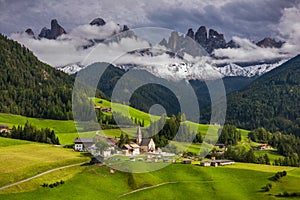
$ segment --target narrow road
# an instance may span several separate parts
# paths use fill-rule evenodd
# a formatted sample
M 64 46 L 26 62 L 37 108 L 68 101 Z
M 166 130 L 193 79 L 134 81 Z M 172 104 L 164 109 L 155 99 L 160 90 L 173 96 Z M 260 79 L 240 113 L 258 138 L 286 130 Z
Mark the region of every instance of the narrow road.
M 78 166 L 83 164 L 87 162 L 82 162 L 84 163 L 79 163 L 65 166 L 52 169 L 36 175 L 31 177 L 17 182 L 1 187 L 0 190 L 1 190 L 17 185 L 31 180 L 39 177 L 52 172 L 63 169 L 75 166 Z
M 182 183 L 197 182 L 203 182 L 201 183 L 208 182 L 217 182 L 219 181 L 211 180 L 202 180 L 198 181 L 196 180 L 194 181 L 183 181 L 169 182 L 165 182 L 155 185 L 151 186 L 138 189 L 132 191 L 118 196 L 118 198 L 125 197 L 123 196 L 129 195 L 133 193 L 134 193 L 145 190 L 155 188 L 163 185 L 172 184 Z
M 120 198 L 127 195 L 138 192 L 144 190 L 153 188 L 168 184 L 175 184 L 179 182 L 163 182 L 165 183 L 161 183 L 156 185 L 151 186 L 138 189 L 132 191 L 121 195 L 118 197 Z

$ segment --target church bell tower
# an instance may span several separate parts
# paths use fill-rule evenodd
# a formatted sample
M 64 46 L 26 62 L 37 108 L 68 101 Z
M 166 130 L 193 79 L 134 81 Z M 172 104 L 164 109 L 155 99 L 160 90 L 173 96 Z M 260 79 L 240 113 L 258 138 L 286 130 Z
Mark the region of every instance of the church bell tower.
M 142 141 L 142 134 L 140 126 L 138 126 L 137 133 L 136 143 L 139 145 L 141 145 Z

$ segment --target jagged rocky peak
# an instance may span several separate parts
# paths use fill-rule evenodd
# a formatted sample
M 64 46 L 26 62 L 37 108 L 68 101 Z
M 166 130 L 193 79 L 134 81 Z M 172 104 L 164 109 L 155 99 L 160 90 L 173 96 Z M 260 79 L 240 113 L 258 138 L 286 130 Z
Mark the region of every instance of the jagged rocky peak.
M 189 28 L 187 33 L 186 36 L 191 37 L 189 38 L 195 39 L 195 37 L 194 32 L 192 28 Z
M 201 26 L 196 32 L 195 37 L 195 39 L 200 45 L 205 46 L 207 42 L 207 30 L 205 26 Z
M 39 35 L 40 38 L 55 39 L 61 35 L 64 34 L 66 34 L 66 32 L 63 27 L 61 27 L 58 23 L 56 19 L 52 19 L 54 20 L 51 20 L 51 29 L 49 29 L 45 27 L 42 29 Z
M 90 22 L 90 25 L 94 25 L 101 26 L 105 25 L 107 23 L 101 18 L 97 18 L 93 20 Z
M 34 37 L 34 33 L 32 29 L 28 28 L 25 32 L 26 33 L 30 36 Z
M 239 45 L 235 42 L 232 40 L 231 40 L 226 44 L 226 48 L 238 48 L 241 46 Z
M 220 34 L 216 31 L 212 29 L 210 29 L 209 32 L 209 36 L 206 50 L 210 53 L 215 49 L 222 48 L 226 48 L 226 44 L 227 44 L 223 34 Z
M 40 38 L 48 38 L 50 34 L 50 29 L 49 29 L 46 27 L 42 28 L 42 29 L 39 35 Z
M 130 28 L 126 25 L 124 25 L 122 31 L 128 31 L 129 29 Z
M 218 32 L 213 29 L 209 29 L 209 39 L 215 39 L 224 40 L 225 42 L 224 35 L 223 34 L 219 34 Z
M 257 46 L 265 48 L 281 48 L 284 43 L 283 41 L 277 41 L 273 38 L 267 38 L 269 37 L 265 38 L 262 40 L 256 43 Z
M 166 39 L 164 37 L 161 42 L 160 41 L 159 45 L 167 47 L 168 44 Z
M 50 33 L 53 38 L 54 39 L 55 39 L 59 36 L 63 34 L 66 34 L 66 32 L 63 27 L 61 27 L 58 23 L 56 19 L 52 19 L 54 20 L 51 20 L 51 29 Z

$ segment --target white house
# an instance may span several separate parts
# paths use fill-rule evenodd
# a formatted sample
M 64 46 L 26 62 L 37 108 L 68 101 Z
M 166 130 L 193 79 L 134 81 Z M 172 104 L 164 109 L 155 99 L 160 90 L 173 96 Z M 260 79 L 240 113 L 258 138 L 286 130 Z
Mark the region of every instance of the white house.
M 94 143 L 94 138 L 76 138 L 74 141 L 74 150 L 77 151 L 88 151 L 89 147 L 90 149 L 91 147 Z
M 135 143 L 131 142 L 133 143 L 125 144 L 124 146 L 126 150 L 126 152 L 130 155 L 139 155 L 140 153 L 140 146 Z

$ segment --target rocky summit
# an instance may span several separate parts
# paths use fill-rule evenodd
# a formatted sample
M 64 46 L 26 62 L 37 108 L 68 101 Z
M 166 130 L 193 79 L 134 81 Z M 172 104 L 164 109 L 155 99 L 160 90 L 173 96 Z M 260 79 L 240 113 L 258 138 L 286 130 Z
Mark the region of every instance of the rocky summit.
M 255 44 L 258 46 L 265 48 L 281 48 L 284 43 L 283 41 L 276 41 L 275 39 L 271 38 L 264 38 L 264 39 L 260 41 L 257 43 Z
M 107 23 L 101 18 L 97 18 L 93 20 L 90 22 L 90 25 L 94 25 L 101 26 L 105 25 Z
M 56 19 L 52 19 L 54 20 L 51 20 L 51 29 L 49 29 L 46 27 L 44 27 L 41 31 L 39 35 L 39 39 L 40 38 L 55 39 L 61 35 L 64 34 L 66 34 L 66 32 L 63 27 L 61 27 L 58 23 Z

